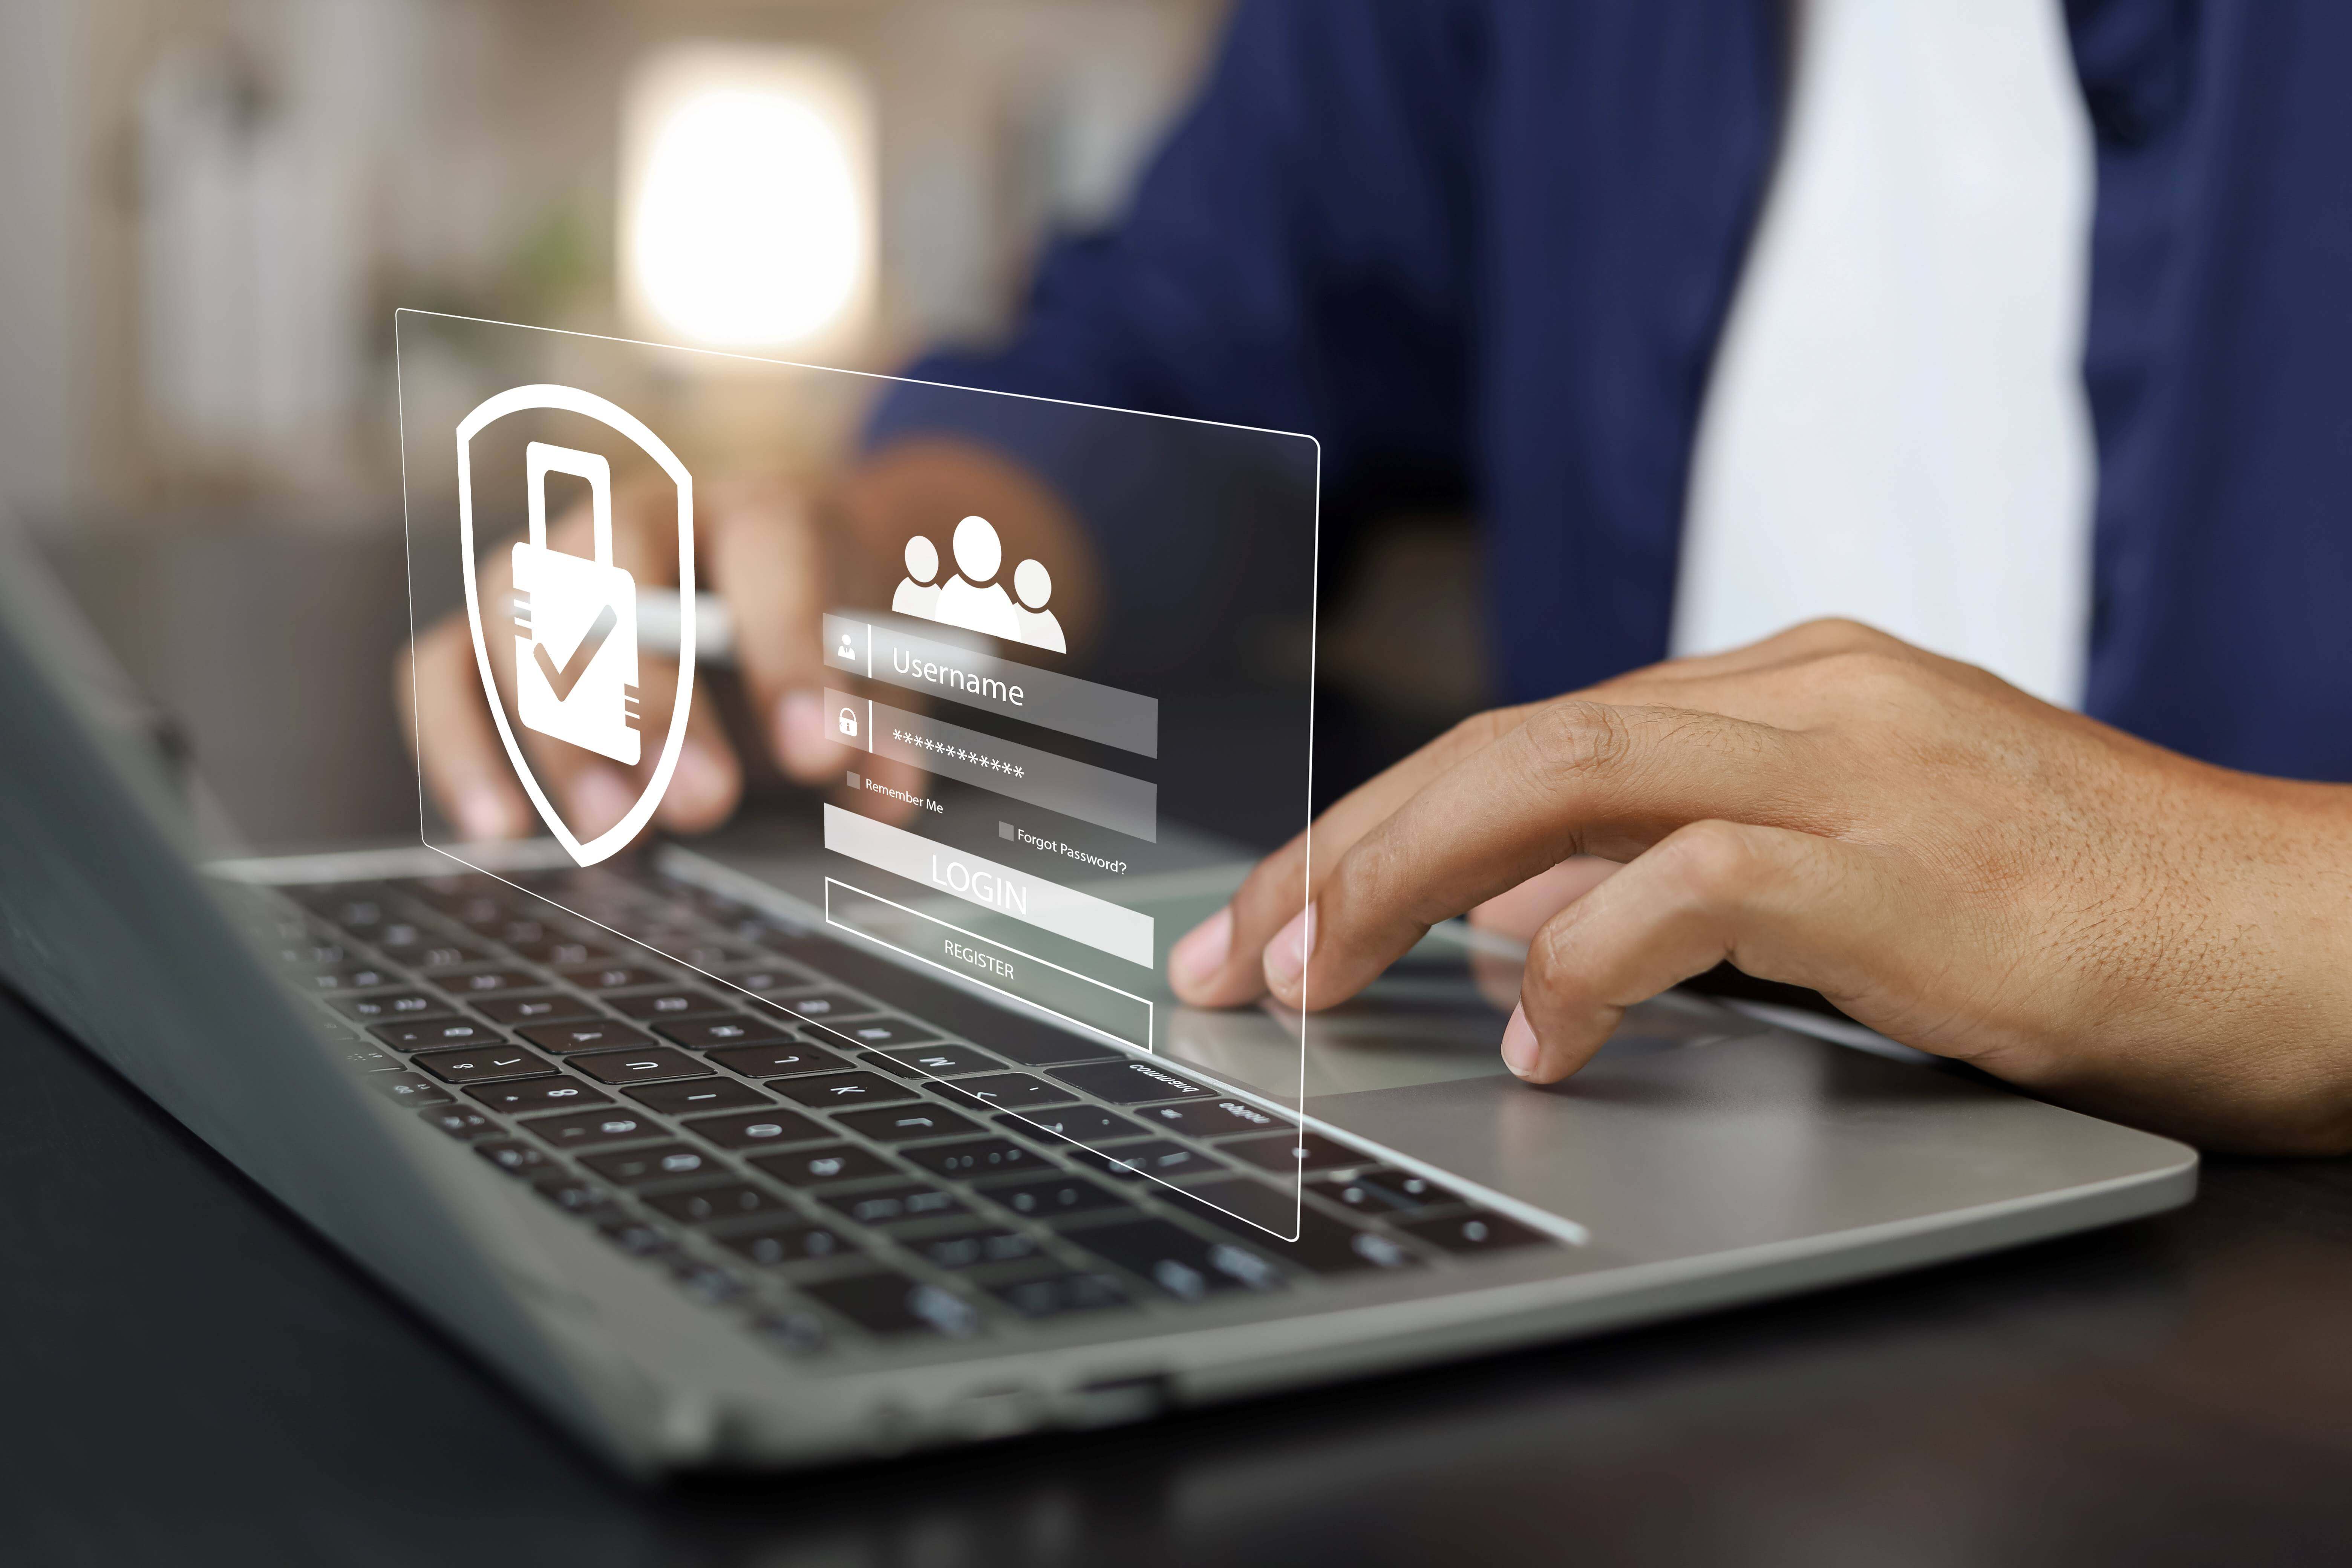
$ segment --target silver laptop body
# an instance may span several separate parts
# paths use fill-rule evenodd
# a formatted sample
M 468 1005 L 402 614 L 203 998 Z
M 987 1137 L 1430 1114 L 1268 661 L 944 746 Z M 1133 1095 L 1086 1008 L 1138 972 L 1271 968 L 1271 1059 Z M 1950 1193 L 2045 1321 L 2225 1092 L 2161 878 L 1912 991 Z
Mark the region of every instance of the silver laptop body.
M 470 887 L 515 902 L 489 913 L 509 933 L 534 918 L 528 892 L 443 879 L 452 864 L 421 847 L 198 867 L 177 794 L 152 752 L 57 665 L 55 644 L 22 604 L 0 619 L 0 727 L 14 752 L 0 773 L 0 975 L 215 1147 L 626 1471 L 801 1465 L 1121 1421 L 1795 1292 L 2112 1223 L 2188 1202 L 2197 1157 L 2183 1145 L 2039 1103 L 1853 1032 L 1851 1044 L 1681 994 L 1639 1008 L 1588 1070 L 1548 1091 L 1519 1085 L 1495 1060 L 1500 1017 L 1470 977 L 1468 940 L 1441 932 L 1313 1040 L 1304 1135 L 1276 1116 L 1262 1063 L 1297 1058 L 1280 1018 L 1181 1014 L 1152 1062 L 1167 1102 L 1114 1081 L 1126 1067 L 1073 1033 L 1064 1067 L 1052 1025 L 824 934 L 817 858 L 788 834 L 755 827 L 653 855 L 601 886 L 618 909 L 674 910 L 817 988 L 1068 1092 L 1064 1115 L 1135 1131 L 1090 1146 L 1007 1136 L 981 1102 L 932 1093 L 918 1108 L 978 1129 L 948 1141 L 863 1142 L 890 1170 L 831 1189 L 752 1174 L 751 1152 L 698 1144 L 706 1170 L 628 1188 L 615 1156 L 680 1142 L 682 1117 L 606 1094 L 616 1119 L 641 1118 L 636 1140 L 570 1152 L 530 1131 L 574 1111 L 509 1111 L 437 1087 L 345 1009 L 320 976 L 360 973 L 389 996 L 430 982 L 370 942 L 394 915 L 485 944 L 463 972 L 546 978 L 549 966 L 457 921 Z M 1145 1148 L 1233 1194 L 1254 1181 L 1269 1134 L 1308 1149 L 1310 1231 L 1290 1249 L 1133 1179 Z M 1155 912 L 1175 921 L 1206 913 L 1241 873 L 1229 850 L 1202 843 L 1194 873 L 1166 879 Z M 712 1188 L 714 1174 L 751 1190 L 762 1213 L 709 1223 L 663 1199 Z M 949 1144 L 1009 1145 L 1022 1170 L 979 1176 L 925 1160 Z M 955 1215 L 890 1211 L 896 1189 L 950 1194 Z M 603 1090 L 569 1068 L 533 1093 Z M 505 868 L 519 884 L 548 872 L 526 849 Z M 794 1079 L 709 1078 L 776 1096 Z M 1063 1193 L 1103 1213 L 1039 1213 Z

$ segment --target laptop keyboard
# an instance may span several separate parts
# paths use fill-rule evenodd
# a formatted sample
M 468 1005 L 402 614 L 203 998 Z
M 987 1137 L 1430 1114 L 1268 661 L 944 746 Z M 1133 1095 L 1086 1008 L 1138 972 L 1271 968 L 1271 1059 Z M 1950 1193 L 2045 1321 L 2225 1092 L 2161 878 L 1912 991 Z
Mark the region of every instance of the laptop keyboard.
M 1444 1269 L 1559 1241 L 1181 1069 L 1039 1024 L 687 883 L 602 867 L 517 878 L 601 922 L 730 982 L 719 986 L 495 879 L 476 875 L 278 888 L 299 910 L 272 915 L 278 961 L 344 1027 L 344 1058 L 367 1083 L 707 1306 L 732 1313 L 782 1353 L 799 1359 L 883 1344 L 1022 1335 L 1055 1321 L 1125 1314 L 1137 1321 L 1240 1292 L 1336 1291 L 1395 1270 Z M 1234 1215 L 1289 1229 L 1292 1170 L 1307 1178 L 1300 1240 L 1287 1244 Z

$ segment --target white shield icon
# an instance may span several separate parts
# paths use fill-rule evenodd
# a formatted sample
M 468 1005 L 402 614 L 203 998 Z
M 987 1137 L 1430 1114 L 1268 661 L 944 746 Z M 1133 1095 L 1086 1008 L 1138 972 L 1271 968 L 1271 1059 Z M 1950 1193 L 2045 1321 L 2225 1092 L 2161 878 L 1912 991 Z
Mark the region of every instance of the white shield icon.
M 558 384 L 513 387 L 481 403 L 457 427 L 460 537 L 467 609 L 478 665 L 496 727 L 518 776 L 547 826 L 579 866 L 593 866 L 634 840 L 659 804 L 672 775 L 688 721 L 695 665 L 692 477 L 669 447 L 642 422 L 605 398 Z M 474 435 L 506 415 L 538 409 L 563 410 L 587 416 L 631 439 L 671 478 L 677 495 L 678 680 L 669 727 L 645 790 L 618 823 L 584 844 L 569 828 L 532 772 L 507 715 L 495 679 L 477 574 L 469 449 Z M 518 587 L 529 599 L 519 618 L 518 678 L 523 721 L 532 728 L 625 761 L 635 761 L 636 731 L 624 721 L 635 716 L 636 609 L 633 580 L 611 563 L 611 486 L 605 463 L 593 455 L 532 442 L 530 454 L 530 541 L 515 549 Z M 593 562 L 546 549 L 543 481 L 549 471 L 574 473 L 591 481 L 597 556 Z

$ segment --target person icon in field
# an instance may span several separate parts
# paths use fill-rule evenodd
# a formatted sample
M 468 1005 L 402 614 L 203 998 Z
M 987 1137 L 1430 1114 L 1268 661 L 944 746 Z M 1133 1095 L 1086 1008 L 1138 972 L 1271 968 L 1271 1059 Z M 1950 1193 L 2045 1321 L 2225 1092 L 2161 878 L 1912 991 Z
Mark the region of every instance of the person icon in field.
M 1033 559 L 1022 562 L 1013 574 L 1013 592 L 1017 601 L 1016 616 L 1019 641 L 1062 654 L 1067 651 L 1064 632 L 1055 615 L 1045 607 L 1052 592 L 1051 575 L 1042 563 Z
M 904 554 L 908 575 L 897 587 L 891 607 L 894 613 L 936 620 L 942 589 L 936 582 L 940 563 L 936 547 L 927 536 L 912 536 L 906 544 Z
M 994 581 L 1002 563 L 1002 545 L 994 528 L 983 518 L 969 515 L 959 522 L 951 541 L 958 573 L 942 586 L 930 617 L 947 626 L 1022 641 L 1014 605 L 1003 585 Z

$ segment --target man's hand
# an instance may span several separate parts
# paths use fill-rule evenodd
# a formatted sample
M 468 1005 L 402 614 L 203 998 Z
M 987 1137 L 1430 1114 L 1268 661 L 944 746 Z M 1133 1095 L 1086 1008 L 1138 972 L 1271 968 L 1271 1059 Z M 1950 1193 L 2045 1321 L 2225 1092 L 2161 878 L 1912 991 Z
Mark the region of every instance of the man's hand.
M 1964 1060 L 2050 1098 L 2223 1147 L 2313 1154 L 2352 1150 L 2352 790 L 2241 774 L 2191 761 L 2030 698 L 1992 676 L 1849 622 L 1815 622 L 1733 653 L 1657 665 L 1579 694 L 1475 718 L 1350 795 L 1252 874 L 1230 907 L 1180 942 L 1170 965 L 1178 994 L 1199 1005 L 1238 1005 L 1269 991 L 1288 1006 L 1332 1006 L 1358 992 L 1439 921 L 1461 914 L 1531 937 L 1519 1001 L 1500 1044 L 1507 1064 L 1526 1080 L 1549 1084 L 1577 1071 L 1633 1005 L 1727 959 L 1749 975 L 1815 988 L 1864 1025 L 1916 1047 Z
M 908 536 L 919 532 L 943 542 L 964 514 L 987 515 L 1004 537 L 1008 562 L 1031 554 L 1056 561 L 1055 605 L 1075 647 L 1090 630 L 1100 599 L 1085 536 L 1063 505 L 1033 476 L 984 448 L 940 437 L 896 444 L 821 493 L 783 480 L 729 480 L 697 488 L 698 582 L 726 602 L 734 630 L 736 668 L 775 759 L 788 777 L 808 784 L 837 784 L 851 753 L 835 742 L 823 700 L 822 616 L 829 605 L 888 603 Z M 425 631 L 398 662 L 393 685 L 410 743 L 420 756 L 427 789 L 463 835 L 488 840 L 530 832 L 535 818 L 494 729 L 466 618 L 459 612 Z M 641 795 L 669 725 L 677 674 L 671 661 L 640 654 L 642 733 L 653 741 L 634 773 L 584 750 L 517 727 L 534 770 L 583 841 L 608 830 Z M 725 820 L 740 798 L 744 772 L 707 696 L 698 695 L 656 822 L 676 831 L 701 832 Z M 673 491 L 663 486 L 614 496 L 613 557 L 645 589 L 677 582 L 677 516 Z M 479 595 L 487 615 L 510 596 L 510 551 L 499 543 L 479 561 Z M 554 549 L 589 553 L 593 521 L 584 504 L 549 528 Z M 511 701 L 515 637 L 488 637 L 493 676 Z

